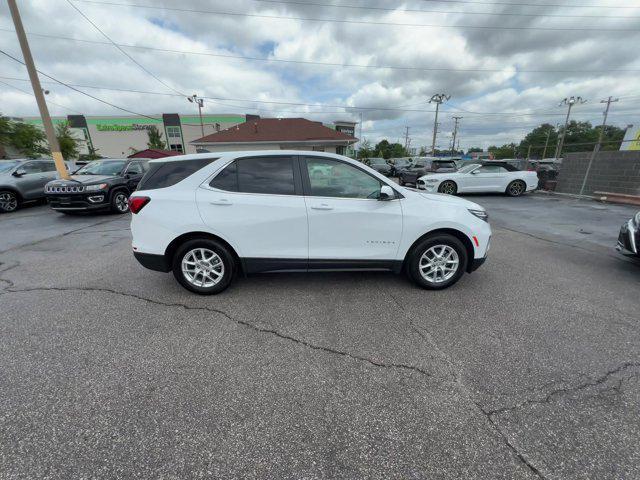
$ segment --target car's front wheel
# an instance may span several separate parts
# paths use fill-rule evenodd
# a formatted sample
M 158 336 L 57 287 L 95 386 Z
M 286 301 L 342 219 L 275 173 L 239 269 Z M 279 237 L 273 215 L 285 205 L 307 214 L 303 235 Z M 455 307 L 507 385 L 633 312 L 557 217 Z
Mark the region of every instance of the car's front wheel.
M 195 239 L 186 242 L 177 249 L 173 261 L 173 273 L 178 282 L 187 289 L 193 292 L 204 295 L 220 293 L 228 287 L 233 277 L 236 267 L 233 255 L 221 244 L 211 239 Z
M 128 196 L 126 192 L 122 190 L 113 193 L 111 198 L 110 207 L 112 212 L 120 214 L 126 214 L 129 210 Z
M 409 275 L 414 282 L 425 289 L 444 289 L 456 283 L 465 272 L 468 260 L 467 250 L 460 240 L 454 236 L 447 234 L 437 234 L 426 238 L 413 248 L 408 258 L 406 266 Z
M 19 205 L 19 201 L 17 195 L 12 191 L 6 190 L 2 190 L 0 193 L 0 212 L 8 213 L 16 210 Z
M 438 189 L 438 192 L 451 195 L 455 195 L 457 192 L 457 186 L 455 182 L 447 180 L 441 183 Z

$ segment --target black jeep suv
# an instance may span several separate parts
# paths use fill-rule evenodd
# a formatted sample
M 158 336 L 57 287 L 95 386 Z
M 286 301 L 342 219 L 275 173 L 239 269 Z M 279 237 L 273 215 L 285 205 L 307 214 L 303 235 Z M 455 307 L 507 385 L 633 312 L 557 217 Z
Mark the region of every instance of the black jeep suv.
M 129 212 L 128 197 L 136 188 L 141 178 L 148 169 L 148 160 L 138 159 L 102 159 L 90 162 L 73 173 L 70 180 L 55 180 L 45 184 L 45 194 L 50 207 L 54 210 L 69 214 L 83 211 L 106 210 L 121 214 Z

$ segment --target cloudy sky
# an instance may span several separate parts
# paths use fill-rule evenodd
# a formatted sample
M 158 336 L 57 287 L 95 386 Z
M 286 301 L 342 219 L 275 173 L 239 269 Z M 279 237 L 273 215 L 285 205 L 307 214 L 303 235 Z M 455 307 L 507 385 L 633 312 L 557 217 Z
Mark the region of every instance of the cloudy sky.
M 589 101 L 574 108 L 571 118 L 598 123 L 603 118 L 600 100 L 612 95 L 621 99 L 612 108 L 610 123 L 623 127 L 640 121 L 640 0 L 409 0 L 405 1 L 347 0 L 59 0 L 18 0 L 35 60 L 39 70 L 110 103 L 141 114 L 194 113 L 194 106 L 183 97 L 194 93 L 204 96 L 206 113 L 257 113 L 263 116 L 299 116 L 328 122 L 339 119 L 363 120 L 362 136 L 374 142 L 382 138 L 403 141 L 406 126 L 410 127 L 411 146 L 430 145 L 434 114 L 429 98 L 437 92 L 452 96 L 441 108 L 438 147 L 449 148 L 454 116 L 460 116 L 460 145 L 464 148 L 519 141 L 524 133 L 542 122 L 563 123 L 565 109 L 557 105 L 563 98 L 578 95 Z M 13 117 L 38 114 L 24 67 L 0 54 L 0 113 Z M 52 114 L 119 115 L 124 112 L 55 83 L 42 83 L 51 92 L 47 97 Z M 22 59 L 6 2 L 0 3 L 0 49 Z M 142 68 L 111 44 L 80 12 L 132 57 Z

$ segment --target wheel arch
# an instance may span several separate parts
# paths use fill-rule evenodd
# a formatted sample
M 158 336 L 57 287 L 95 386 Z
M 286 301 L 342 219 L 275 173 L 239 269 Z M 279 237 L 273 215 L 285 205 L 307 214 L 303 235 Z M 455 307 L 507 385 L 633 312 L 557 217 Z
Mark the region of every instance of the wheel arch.
M 451 178 L 444 178 L 438 185 L 438 193 L 440 188 L 445 182 L 450 182 L 454 184 L 456 188 L 456 193 L 460 192 L 459 191 L 459 185 L 457 181 Z
M 454 236 L 462 242 L 466 249 L 468 258 L 467 261 L 466 271 L 470 273 L 472 264 L 475 256 L 475 251 L 471 239 L 463 232 L 454 228 L 439 228 L 425 233 L 415 240 L 411 246 L 410 246 L 405 255 L 402 264 L 402 268 L 404 269 L 409 256 L 418 244 L 427 238 L 439 234 L 448 234 Z
M 187 241 L 197 239 L 206 239 L 213 240 L 222 244 L 230 251 L 241 273 L 246 272 L 244 265 L 235 248 L 230 243 L 220 236 L 204 231 L 194 231 L 185 233 L 177 237 L 171 241 L 165 250 L 164 256 L 169 265 L 172 263 L 174 255 L 179 246 Z
M 0 186 L 0 191 L 9 191 L 15 194 L 19 202 L 22 202 L 24 199 L 19 190 L 14 187 L 10 186 Z

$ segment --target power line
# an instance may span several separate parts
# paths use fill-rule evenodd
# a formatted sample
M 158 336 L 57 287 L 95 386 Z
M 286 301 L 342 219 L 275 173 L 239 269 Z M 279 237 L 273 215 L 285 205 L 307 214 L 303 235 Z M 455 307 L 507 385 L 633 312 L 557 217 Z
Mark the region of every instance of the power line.
M 610 16 L 604 15 L 587 15 L 565 14 L 535 13 L 490 12 L 477 12 L 449 10 L 435 10 L 419 9 L 397 8 L 356 5 L 350 4 L 338 4 L 310 2 L 291 0 L 250 0 L 256 2 L 272 4 L 297 5 L 319 7 L 326 7 L 348 9 L 367 10 L 391 12 L 424 13 L 435 13 L 448 14 L 471 15 L 502 16 L 527 17 L 544 17 L 567 18 L 602 18 L 633 19 L 640 18 L 636 16 L 622 15 L 614 15 Z
M 0 84 L 2 84 L 6 86 L 16 90 L 33 97 L 34 96 L 33 92 L 28 91 L 12 85 L 8 83 L 1 80 L 0 79 Z M 47 103 L 51 104 L 68 111 L 78 114 L 82 113 L 78 111 L 54 102 L 49 100 Z
M 37 69 L 37 72 L 46 77 L 70 89 L 95 100 L 117 109 L 131 114 L 147 118 L 156 121 L 160 121 L 160 119 L 136 112 L 119 106 L 107 101 L 94 96 L 90 94 L 80 90 L 76 88 L 71 85 L 64 82 Z M 3 50 L 0 50 L 0 54 L 1 53 L 11 59 L 25 66 L 25 62 L 11 55 Z
M 299 64 L 306 65 L 349 68 L 384 69 L 407 71 L 421 71 L 472 72 L 486 72 L 491 73 L 504 72 L 507 68 L 461 68 L 439 67 L 416 67 L 393 65 L 359 64 L 297 60 L 229 54 L 224 54 L 207 51 L 196 51 L 169 49 L 149 46 L 118 43 L 120 47 L 168 53 L 236 59 L 272 63 Z M 631 73 L 640 72 L 640 69 L 597 69 L 583 70 L 561 69 L 546 70 L 530 69 L 516 69 L 516 73 L 604 73 Z M 112 45 L 108 42 L 47 34 L 28 32 L 29 36 L 56 39 L 81 43 L 101 45 Z M 15 33 L 13 29 L 0 28 L 0 31 Z
M 488 5 L 519 6 L 544 7 L 582 8 L 594 8 L 631 9 L 640 8 L 636 6 L 603 5 L 577 4 L 561 4 L 523 3 L 518 3 L 494 1 L 489 2 L 485 1 L 459 0 L 421 0 L 427 2 L 448 3 L 465 4 Z
M 376 21 L 354 20 L 331 18 L 323 18 L 258 14 L 239 12 L 231 12 L 195 9 L 188 9 L 173 7 L 146 5 L 124 3 L 96 0 L 74 0 L 72 1 L 101 5 L 140 8 L 202 14 L 209 14 L 223 16 L 241 17 L 282 20 L 291 20 L 315 22 L 382 26 L 403 27 L 436 28 L 460 28 L 500 30 L 515 30 L 519 31 L 526 30 L 557 31 L 587 31 L 591 32 L 596 31 L 635 32 L 640 30 L 635 28 L 602 28 L 594 26 L 578 27 L 555 27 L 517 26 L 510 27 L 506 26 L 486 25 L 440 24 L 426 24 Z
M 137 61 L 115 42 L 102 30 L 86 15 L 76 6 L 72 2 L 71 0 L 66 0 L 69 5 L 73 8 L 89 23 L 101 34 L 114 46 L 124 55 L 146 73 L 155 79 L 160 83 L 169 89 L 179 94 L 187 96 L 166 83 L 152 72 L 145 67 Z

